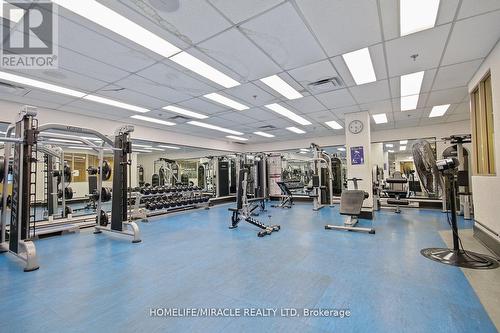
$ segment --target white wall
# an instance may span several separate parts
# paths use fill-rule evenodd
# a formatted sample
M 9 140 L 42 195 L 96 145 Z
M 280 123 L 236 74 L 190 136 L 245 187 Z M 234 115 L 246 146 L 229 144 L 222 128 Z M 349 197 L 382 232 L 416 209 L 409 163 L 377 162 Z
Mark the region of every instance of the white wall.
M 470 92 L 474 89 L 489 70 L 491 75 L 493 107 L 494 131 L 494 146 L 496 169 L 496 176 L 472 176 L 472 188 L 475 213 L 474 219 L 492 229 L 493 233 L 482 227 L 476 223 L 476 226 L 500 242 L 500 237 L 497 236 L 500 232 L 499 206 L 500 198 L 500 44 L 498 43 L 490 53 L 471 80 L 468 86 Z

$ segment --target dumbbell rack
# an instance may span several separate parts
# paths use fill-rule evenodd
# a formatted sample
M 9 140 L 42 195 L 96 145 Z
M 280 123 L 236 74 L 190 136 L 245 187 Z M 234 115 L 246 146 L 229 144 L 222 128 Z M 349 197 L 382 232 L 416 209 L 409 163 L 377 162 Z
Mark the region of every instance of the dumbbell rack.
M 141 209 L 144 209 L 147 217 L 160 215 L 180 211 L 199 208 L 204 208 L 208 209 L 210 204 L 209 197 L 203 194 L 203 190 L 198 188 L 191 188 L 187 187 L 182 189 L 163 188 L 163 190 L 156 189 L 157 193 L 144 194 L 144 188 L 140 191 L 133 191 L 131 195 L 132 199 L 131 205 L 136 213 Z M 167 207 L 156 208 L 152 209 L 149 203 L 153 201 L 153 207 L 155 207 L 159 201 L 168 202 Z M 146 192 L 153 190 L 155 192 L 154 188 L 147 188 Z

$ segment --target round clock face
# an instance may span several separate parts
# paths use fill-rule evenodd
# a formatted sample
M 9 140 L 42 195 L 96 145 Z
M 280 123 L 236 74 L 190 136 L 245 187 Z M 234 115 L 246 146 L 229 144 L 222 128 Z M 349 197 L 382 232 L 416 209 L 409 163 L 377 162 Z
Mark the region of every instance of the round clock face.
M 358 134 L 358 133 L 362 132 L 363 128 L 363 124 L 361 121 L 357 120 L 354 120 L 350 122 L 349 127 L 348 127 L 350 132 L 354 134 Z

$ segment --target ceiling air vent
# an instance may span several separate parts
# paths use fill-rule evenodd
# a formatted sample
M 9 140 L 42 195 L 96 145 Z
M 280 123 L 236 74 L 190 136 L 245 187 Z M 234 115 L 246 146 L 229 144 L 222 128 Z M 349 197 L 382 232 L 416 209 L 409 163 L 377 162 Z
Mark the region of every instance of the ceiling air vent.
M 322 79 L 308 84 L 308 88 L 313 92 L 323 92 L 341 89 L 344 85 L 342 81 L 339 77 L 329 77 L 331 78 Z

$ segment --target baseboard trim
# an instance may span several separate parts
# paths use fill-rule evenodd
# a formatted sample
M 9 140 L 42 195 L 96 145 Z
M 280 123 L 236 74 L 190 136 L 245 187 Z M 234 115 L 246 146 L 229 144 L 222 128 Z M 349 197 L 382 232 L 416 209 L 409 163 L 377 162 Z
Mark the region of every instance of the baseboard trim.
M 497 256 L 500 257 L 500 242 L 492 236 L 482 229 L 474 225 L 473 228 L 473 233 L 474 237 L 478 240 L 486 247 Z M 474 222 L 478 223 L 477 221 Z

